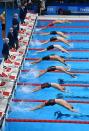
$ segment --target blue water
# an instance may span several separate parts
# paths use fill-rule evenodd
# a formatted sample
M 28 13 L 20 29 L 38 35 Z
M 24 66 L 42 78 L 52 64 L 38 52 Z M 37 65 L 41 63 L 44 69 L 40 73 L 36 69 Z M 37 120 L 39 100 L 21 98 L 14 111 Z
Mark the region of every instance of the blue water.
M 46 88 L 37 92 L 32 93 L 32 89 L 37 87 L 35 86 L 26 85 L 22 84 L 24 85 L 17 85 L 16 89 L 13 96 L 13 99 L 20 99 L 24 101 L 20 102 L 15 102 L 11 101 L 10 105 L 10 109 L 8 113 L 7 118 L 26 119 L 31 119 L 40 120 L 38 119 L 45 120 L 73 120 L 88 121 L 89 119 L 89 104 L 75 103 L 71 103 L 74 107 L 75 109 L 79 110 L 80 114 L 71 112 L 66 109 L 63 107 L 57 105 L 53 106 L 43 107 L 45 108 L 34 111 L 30 111 L 30 108 L 40 104 L 40 102 L 26 102 L 23 100 L 28 100 L 32 99 L 37 100 L 45 100 L 57 98 L 62 98 L 66 100 L 72 100 L 89 101 L 89 92 L 88 94 L 89 89 L 88 87 L 84 87 L 72 86 L 67 86 L 65 87 L 68 92 L 69 90 L 69 93 L 64 93 L 52 87 L 48 88 Z M 76 73 L 77 77 L 78 78 L 73 78 L 67 74 L 63 73 L 55 72 L 49 72 L 42 76 L 38 78 L 36 78 L 36 76 L 40 71 L 41 70 L 47 69 L 47 67 L 57 65 L 66 67 L 63 64 L 57 61 L 43 61 L 39 63 L 34 65 L 30 65 L 30 62 L 32 62 L 32 60 L 25 60 L 21 69 L 22 70 L 20 74 L 19 73 L 18 83 L 22 82 L 23 83 L 35 83 L 40 84 L 46 82 L 53 82 L 57 83 L 61 80 L 60 79 L 64 80 L 64 83 L 71 84 L 69 83 L 84 84 L 89 84 L 89 73 L 84 73 L 89 71 L 89 62 L 83 62 L 77 61 L 79 62 L 69 61 L 65 62 L 71 67 L 70 71 L 74 71 L 77 72 L 79 71 L 83 73 Z M 66 129 L 70 131 L 71 129 L 74 131 L 85 131 L 89 129 L 89 125 L 85 124 L 76 124 L 78 125 L 67 123 L 69 124 L 61 123 L 48 123 L 42 122 L 44 123 L 26 122 L 5 122 L 4 131 L 16 131 L 14 130 L 21 131 L 48 131 L 51 127 L 51 131 L 57 130 L 56 131 L 62 130 L 60 131 L 65 131 Z M 75 52 L 70 51 L 70 55 L 63 53 L 59 51 L 48 51 L 40 53 L 36 53 L 36 51 L 34 50 L 29 50 L 26 54 L 26 58 L 41 58 L 46 55 L 53 54 L 65 56 L 66 59 L 74 59 L 72 60 L 79 59 L 83 59 L 88 60 L 89 58 L 89 52 L 84 51 L 86 52 L 74 51 Z M 89 42 L 86 42 L 85 40 L 89 40 L 88 35 L 83 34 L 81 35 L 78 34 L 74 35 L 68 34 L 68 40 L 84 40 L 84 41 L 80 42 L 72 42 L 73 46 L 74 47 L 70 47 L 61 42 L 57 42 L 57 44 L 60 44 L 67 49 L 70 50 L 77 49 L 75 50 L 84 49 L 89 49 Z M 48 44 L 43 45 L 33 44 L 34 41 L 39 43 L 40 40 L 47 40 L 51 37 L 50 35 L 46 36 L 42 36 L 36 33 L 38 32 L 34 31 L 33 38 L 29 45 L 29 48 L 46 48 L 47 46 L 53 44 L 49 42 Z M 48 28 L 44 30 L 41 30 L 40 33 L 43 32 L 49 32 L 53 30 L 68 32 L 89 32 L 89 28 L 67 28 L 62 28 L 62 29 L 58 27 L 59 28 Z M 70 24 L 66 23 L 67 24 L 58 24 L 55 26 L 84 26 L 84 25 L 88 26 L 89 22 L 74 22 Z M 42 22 L 44 21 L 38 21 L 37 26 L 44 26 L 48 24 L 48 21 Z M 28 72 L 23 72 L 23 70 L 27 70 L 28 68 Z

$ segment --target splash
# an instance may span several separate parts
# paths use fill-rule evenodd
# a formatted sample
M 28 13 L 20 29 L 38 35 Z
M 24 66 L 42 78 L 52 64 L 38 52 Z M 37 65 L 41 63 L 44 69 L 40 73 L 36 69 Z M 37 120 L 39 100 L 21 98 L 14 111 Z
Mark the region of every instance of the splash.
M 22 102 L 18 102 L 20 103 L 18 105 L 14 105 L 14 103 L 10 104 L 8 112 L 8 114 L 12 112 L 26 112 L 30 111 L 30 110 L 33 106 L 32 102 L 31 104 L 30 104 Z
M 31 42 L 31 45 L 34 46 L 41 46 L 42 44 L 39 40 L 35 40 Z
M 32 92 L 32 89 L 29 88 L 32 86 L 22 86 L 20 91 L 25 93 L 28 94 Z
M 67 64 L 68 70 L 66 71 L 70 71 L 71 69 L 71 65 L 69 64 Z
M 38 76 L 39 73 L 37 69 L 35 68 L 34 70 L 33 67 L 30 71 L 31 75 L 34 77 Z
M 29 67 L 30 67 L 31 64 L 29 62 L 25 62 L 24 66 Z
M 35 69 L 31 68 L 29 72 L 22 75 L 21 76 L 22 79 L 28 80 L 32 80 L 36 78 L 38 76 L 39 72 L 38 70 L 34 68 Z
M 73 43 L 68 44 L 70 45 L 70 49 L 72 47 L 73 49 L 74 45 Z
M 65 92 L 66 93 L 73 95 L 73 93 L 70 89 L 66 89 Z
M 35 31 L 38 32 L 42 30 L 42 28 L 36 28 Z

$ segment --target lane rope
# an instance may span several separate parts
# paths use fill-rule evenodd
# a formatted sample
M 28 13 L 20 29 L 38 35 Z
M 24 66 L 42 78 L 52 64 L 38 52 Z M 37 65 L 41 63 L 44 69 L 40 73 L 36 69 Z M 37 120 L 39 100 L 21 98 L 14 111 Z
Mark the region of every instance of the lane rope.
M 73 124 L 71 123 L 80 124 L 89 124 L 89 121 L 85 121 L 73 120 L 49 120 L 41 119 L 43 120 L 39 119 L 19 119 L 13 118 L 9 118 L 5 120 L 7 121 L 5 122 L 37 122 L 44 123 L 42 122 L 49 123 L 68 123 Z
M 46 102 L 48 100 L 35 100 L 31 99 L 33 100 L 29 99 L 12 99 L 13 102 Z M 89 101 L 76 100 L 67 100 L 67 102 L 72 103 L 76 103 L 85 104 L 89 104 Z

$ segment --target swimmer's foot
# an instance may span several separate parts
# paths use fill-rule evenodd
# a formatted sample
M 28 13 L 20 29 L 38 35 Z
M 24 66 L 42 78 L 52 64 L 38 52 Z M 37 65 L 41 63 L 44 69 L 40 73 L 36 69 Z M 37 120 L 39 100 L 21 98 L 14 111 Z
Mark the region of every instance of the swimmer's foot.
M 75 74 L 70 75 L 74 78 L 77 78 L 77 75 Z

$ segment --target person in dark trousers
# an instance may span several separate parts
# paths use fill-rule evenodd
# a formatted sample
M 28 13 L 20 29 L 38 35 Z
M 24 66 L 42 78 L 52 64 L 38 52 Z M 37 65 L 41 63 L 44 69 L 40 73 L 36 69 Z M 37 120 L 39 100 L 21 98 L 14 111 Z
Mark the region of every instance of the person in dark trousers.
M 12 24 L 14 37 L 15 42 L 14 42 L 16 46 L 16 50 L 17 50 L 19 46 L 18 45 L 18 36 L 19 26 L 18 13 L 17 15 L 15 12 L 14 17 L 12 21 Z
M 13 28 L 11 27 L 9 32 L 8 33 L 7 38 L 8 36 L 9 42 L 9 47 L 10 49 L 15 48 L 14 40 L 15 41 L 14 39 Z
M 22 25 L 24 23 L 25 15 L 26 17 L 25 6 L 23 4 L 20 8 L 20 9 L 19 15 L 20 19 Z
M 29 9 L 29 3 L 25 2 L 21 7 L 20 9 L 20 13 L 19 15 L 22 25 L 24 22 L 24 20 Z
M 7 38 L 5 38 L 4 41 L 2 52 L 3 58 L 4 56 L 4 61 L 6 61 L 9 57 L 10 56 L 9 53 L 9 47 L 8 42 L 9 44 L 9 39 Z

